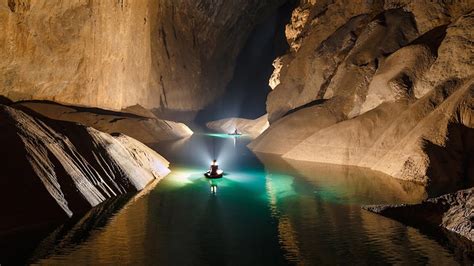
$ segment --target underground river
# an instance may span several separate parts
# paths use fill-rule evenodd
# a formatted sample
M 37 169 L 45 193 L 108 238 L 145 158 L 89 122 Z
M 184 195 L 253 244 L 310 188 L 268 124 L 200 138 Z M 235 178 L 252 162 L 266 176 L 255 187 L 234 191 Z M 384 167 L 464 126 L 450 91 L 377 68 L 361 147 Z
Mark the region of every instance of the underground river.
M 416 229 L 360 209 L 362 204 L 417 202 L 426 196 L 422 187 L 358 169 L 279 160 L 270 156 L 255 155 L 246 148 L 249 141 L 245 136 L 236 138 L 219 134 L 196 134 L 188 139 L 158 144 L 155 149 L 172 163 L 172 173 L 135 196 L 101 206 L 74 224 L 56 229 L 35 248 L 30 262 L 53 264 L 148 264 L 171 265 L 251 265 L 316 264 L 425 264 L 452 265 L 460 261 L 455 251 Z M 220 166 L 227 173 L 222 179 L 209 182 L 202 175 L 213 157 L 218 159 Z M 211 185 L 216 187 L 216 193 L 211 193 Z

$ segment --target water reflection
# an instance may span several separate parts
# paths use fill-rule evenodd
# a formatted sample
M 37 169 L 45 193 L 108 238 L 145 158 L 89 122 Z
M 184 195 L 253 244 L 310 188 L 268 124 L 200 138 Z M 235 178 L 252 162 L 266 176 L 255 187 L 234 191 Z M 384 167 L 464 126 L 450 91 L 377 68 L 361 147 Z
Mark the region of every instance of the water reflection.
M 216 195 L 217 194 L 218 182 L 218 181 L 213 179 L 209 179 L 208 181 L 210 186 L 210 190 L 212 195 Z
M 356 167 L 332 165 L 290 160 L 285 160 L 280 157 L 264 154 L 257 154 L 258 158 L 263 162 L 267 172 L 276 172 L 292 174 L 300 179 L 304 179 L 310 186 L 306 185 L 298 188 L 304 190 L 310 187 L 315 196 L 324 201 L 330 201 L 336 203 L 369 204 L 396 203 L 416 203 L 421 201 L 427 197 L 427 193 L 424 186 L 410 182 L 396 179 L 378 172 Z
M 404 226 L 397 222 L 360 209 L 360 204 L 387 202 L 418 202 L 427 196 L 423 186 L 401 181 L 366 170 L 355 168 L 287 161 L 268 155 L 259 155 L 265 166 L 267 174 L 265 179 L 269 206 L 272 215 L 278 222 L 279 241 L 285 252 L 285 257 L 288 261 L 300 264 L 386 264 L 456 264 L 455 258 L 450 250 L 445 248 L 431 238 L 422 234 L 416 229 Z M 470 258 L 458 258 L 465 263 L 470 263 Z
M 234 148 L 233 138 L 216 137 L 217 141 L 202 138 L 210 137 L 197 135 L 185 142 L 177 144 L 169 144 L 159 147 L 160 152 L 171 161 L 180 162 L 182 166 L 173 164 L 173 171 L 146 195 L 130 202 L 119 212 L 111 217 L 105 226 L 91 230 L 81 242 L 61 240 L 74 238 L 74 233 L 62 238 L 52 238 L 42 248 L 52 251 L 47 253 L 37 252 L 37 262 L 51 264 L 151 264 L 174 265 L 265 265 L 306 264 L 456 264 L 455 257 L 450 249 L 416 230 L 386 218 L 361 210 L 360 204 L 378 203 L 417 202 L 427 195 L 422 187 L 385 177 L 359 169 L 286 161 L 270 156 L 258 155 L 263 164 L 246 149 L 244 141 L 239 140 Z M 209 180 L 203 177 L 203 173 L 208 166 L 209 160 L 202 160 L 204 150 L 212 150 L 204 145 L 215 145 L 227 158 L 220 164 L 228 174 L 221 179 Z

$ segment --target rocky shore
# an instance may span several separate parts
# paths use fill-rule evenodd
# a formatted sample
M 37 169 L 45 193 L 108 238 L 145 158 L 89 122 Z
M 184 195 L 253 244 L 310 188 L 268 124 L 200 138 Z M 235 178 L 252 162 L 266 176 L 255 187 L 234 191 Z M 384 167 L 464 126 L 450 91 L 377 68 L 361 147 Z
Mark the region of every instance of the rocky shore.
M 474 188 L 464 190 L 461 190 L 454 193 L 447 194 L 434 198 L 430 198 L 418 204 L 384 205 L 376 205 L 364 206 L 363 208 L 369 211 L 412 225 L 419 227 L 427 226 L 434 227 L 440 227 L 460 235 L 474 242 Z

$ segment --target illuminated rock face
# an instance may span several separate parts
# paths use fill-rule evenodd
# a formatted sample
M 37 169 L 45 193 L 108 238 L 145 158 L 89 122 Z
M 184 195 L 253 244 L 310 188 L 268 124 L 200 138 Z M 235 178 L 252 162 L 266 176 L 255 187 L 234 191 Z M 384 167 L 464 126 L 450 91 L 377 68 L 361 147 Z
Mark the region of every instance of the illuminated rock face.
M 474 148 L 474 111 L 472 107 L 474 96 L 474 83 L 462 84 L 448 83 L 438 87 L 422 98 L 413 103 L 401 102 L 385 103 L 378 107 L 353 119 L 343 121 L 317 131 L 286 152 L 283 157 L 291 159 L 360 166 L 383 172 L 397 178 L 414 181 L 449 190 L 454 189 L 465 181 L 473 181 L 474 173 L 467 165 L 474 163 L 471 155 Z
M 271 126 L 248 146 L 255 151 L 279 154 L 288 159 L 367 167 L 399 178 L 442 187 L 446 190 L 454 189 L 457 185 L 474 180 L 474 172 L 472 168 L 474 114 L 473 108 L 474 100 L 473 35 L 474 17 L 471 4 L 467 2 L 445 3 L 433 1 L 302 1 L 299 7 L 295 9 L 291 24 L 287 28 L 287 37 L 292 50 L 277 60 L 276 72 L 271 81 L 275 86 L 267 99 L 267 110 Z
M 40 119 L 19 110 L 0 104 L 1 153 L 2 169 L 0 181 L 2 192 L 0 197 L 3 202 L 15 202 L 5 207 L 2 225 L 6 228 L 38 223 L 52 219 L 60 219 L 82 213 L 108 199 L 134 191 L 138 191 L 154 180 L 164 178 L 169 172 L 168 161 L 152 150 L 136 140 L 124 135 L 113 136 L 89 127 L 85 127 L 74 123 L 58 121 L 44 118 Z
M 250 119 L 236 118 L 230 118 L 209 122 L 205 125 L 209 128 L 218 132 L 230 134 L 228 133 L 234 133 L 236 129 L 241 134 L 249 135 L 252 137 L 257 137 L 268 128 L 269 124 L 267 119 L 267 115 L 264 115 L 254 120 Z
M 0 6 L 0 94 L 13 100 L 28 99 L 44 99 L 68 104 L 90 106 L 116 110 L 139 104 L 149 109 L 162 108 L 173 110 L 195 110 L 200 109 L 220 94 L 231 77 L 235 58 L 257 18 L 284 1 L 278 0 L 239 0 L 233 1 L 183 0 L 140 0 L 100 1 L 72 0 L 68 1 L 50 0 L 31 1 L 27 0 L 2 0 Z

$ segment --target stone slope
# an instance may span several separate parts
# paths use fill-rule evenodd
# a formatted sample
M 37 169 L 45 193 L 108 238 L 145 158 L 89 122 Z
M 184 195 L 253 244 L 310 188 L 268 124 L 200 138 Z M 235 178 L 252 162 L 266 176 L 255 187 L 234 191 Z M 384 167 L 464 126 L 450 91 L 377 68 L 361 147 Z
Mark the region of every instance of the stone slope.
M 304 108 L 288 115 L 277 121 L 271 124 L 269 128 L 247 146 L 256 152 L 271 153 L 282 155 L 289 151 L 294 147 L 310 136 L 315 132 L 343 120 L 344 116 L 335 111 L 339 105 L 338 101 L 330 101 L 310 107 Z
M 136 140 L 124 135 L 115 137 L 92 128 L 72 123 L 31 116 L 22 111 L 0 104 L 0 128 L 2 132 L 0 136 L 2 171 L 0 175 L 0 186 L 2 190 L 0 198 L 3 202 L 14 202 L 14 204 L 5 204 L 3 211 L 4 213 L 0 230 L 10 230 L 17 227 L 36 225 L 80 214 L 108 199 L 123 194 L 140 190 L 154 180 L 164 178 L 169 172 L 168 161 L 152 150 Z
M 136 106 L 132 108 L 125 109 L 125 111 L 130 110 L 138 113 L 138 115 L 121 112 L 116 112 L 95 108 L 87 108 L 61 105 L 51 102 L 26 101 L 13 104 L 12 106 L 18 107 L 25 107 L 33 111 L 49 118 L 64 121 L 69 121 L 79 123 L 107 133 L 122 133 L 138 140 L 144 143 L 154 143 L 166 140 L 174 140 L 191 136 L 194 133 L 185 124 L 156 118 L 151 112 L 146 112 L 146 109 L 142 108 Z
M 226 84 L 231 78 L 236 57 L 257 20 L 281 4 L 283 0 L 239 0 L 233 1 L 183 0 L 145 0 L 95 1 L 73 0 L 64 1 L 52 0 L 1 0 L 0 6 L 0 94 L 15 100 L 50 100 L 67 104 L 97 107 L 116 110 L 139 104 L 149 109 L 156 108 L 176 110 L 198 110 L 210 102 L 223 91 Z
M 434 185 L 449 187 L 455 187 L 468 179 L 474 181 L 474 173 L 465 167 L 471 163 L 470 155 L 474 150 L 472 139 L 474 131 L 474 112 L 472 105 L 474 94 L 474 82 L 461 85 L 448 83 L 445 87 L 441 86 L 413 104 L 395 103 L 387 103 L 353 119 L 347 120 L 321 130 L 307 138 L 282 156 L 291 159 L 358 166 L 370 168 L 390 175 L 397 178 L 426 183 L 430 182 Z

